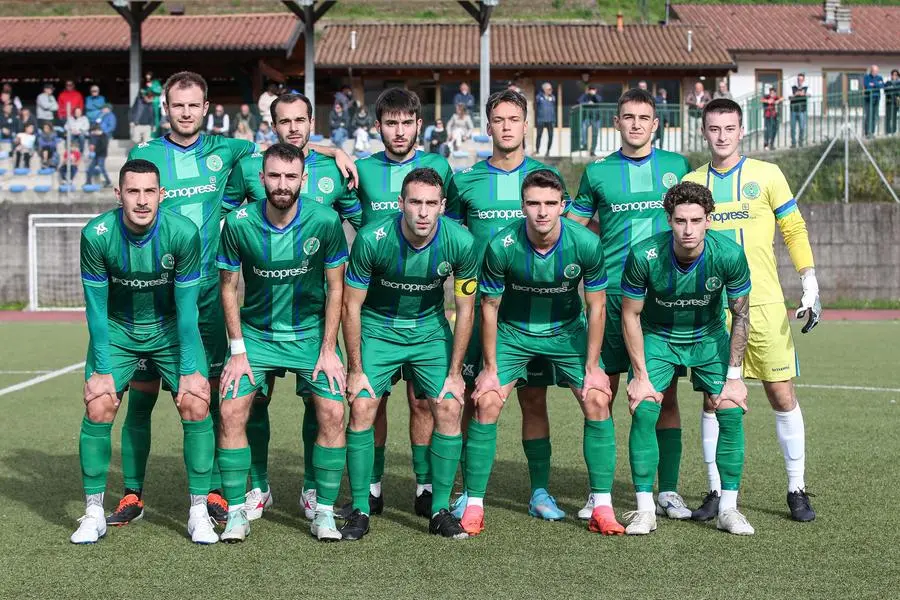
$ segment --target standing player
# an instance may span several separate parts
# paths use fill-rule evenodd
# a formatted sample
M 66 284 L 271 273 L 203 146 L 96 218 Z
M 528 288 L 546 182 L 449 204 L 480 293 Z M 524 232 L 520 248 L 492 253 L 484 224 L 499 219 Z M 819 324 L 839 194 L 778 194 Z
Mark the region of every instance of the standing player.
M 497 423 L 503 404 L 517 382 L 527 377 L 527 363 L 541 356 L 555 368 L 561 382 L 569 384 L 584 413 L 584 454 L 595 502 L 589 529 L 604 534 L 621 534 L 625 531 L 615 518 L 610 500 L 616 459 L 614 427 L 610 411 L 609 381 L 600 357 L 604 325 L 606 276 L 602 248 L 598 237 L 577 222 L 561 218 L 564 211 L 564 188 L 558 176 L 546 169 L 527 174 L 522 185 L 522 208 L 526 218 L 515 221 L 495 235 L 486 249 L 480 280 L 483 353 L 483 366 L 474 390 L 475 413 L 469 428 L 465 465 L 468 500 L 461 522 L 468 535 L 476 535 L 484 529 L 483 500 L 496 453 Z M 585 313 L 578 285 L 584 284 Z
M 803 292 L 796 318 L 809 318 L 801 331 L 806 333 L 816 326 L 822 313 L 813 257 L 805 222 L 783 174 L 777 165 L 741 156 L 738 148 L 743 135 L 741 107 L 729 99 L 716 99 L 704 108 L 702 119 L 703 134 L 710 148 L 711 161 L 688 175 L 685 179 L 709 187 L 716 205 L 712 218 L 712 229 L 727 232 L 744 248 L 750 267 L 753 285 L 750 301 L 752 325 L 743 376 L 761 380 L 770 404 L 775 412 L 776 432 L 784 457 L 788 478 L 787 502 L 792 519 L 802 522 L 811 521 L 816 517 L 805 489 L 805 426 L 792 380 L 799 375 L 799 362 L 795 351 L 774 255 L 775 225 L 779 227 L 795 268 L 800 273 Z M 692 518 L 706 521 L 715 515 L 721 484 L 715 461 L 718 422 L 709 412 L 703 411 L 701 422 L 704 460 L 707 464 L 710 491 Z
M 476 269 L 472 236 L 461 226 L 444 216 L 443 181 L 432 168 L 417 168 L 405 176 L 399 199 L 401 214 L 364 227 L 354 242 L 347 272 L 342 323 L 348 358 L 347 393 L 350 404 L 350 419 L 347 431 L 347 458 L 354 510 L 341 530 L 344 540 L 359 540 L 369 529 L 369 490 L 374 458 L 374 420 L 382 396 L 391 386 L 392 377 L 401 368 L 408 368 L 416 385 L 427 397 L 436 423 L 430 446 L 430 462 L 433 475 L 432 505 L 428 508 L 430 533 L 458 539 L 468 537 L 457 519 L 449 511 L 449 500 L 462 449 L 460 418 L 465 386 L 462 376 L 462 360 L 472 332 Z M 444 281 L 452 275 L 455 280 L 457 320 L 452 332 L 444 312 Z
M 549 170 L 561 178 L 556 170 L 525 155 L 524 142 L 527 125 L 527 100 L 517 91 L 505 90 L 491 95 L 484 109 L 488 120 L 487 132 L 493 140 L 493 156 L 453 176 L 447 191 L 447 215 L 465 224 L 476 240 L 476 257 L 480 269 L 485 250 L 493 236 L 501 229 L 523 217 L 521 198 L 522 184 L 527 175 L 538 170 Z M 522 414 L 522 443 L 529 467 L 531 490 L 529 513 L 533 516 L 550 520 L 561 520 L 565 515 L 548 492 L 551 458 L 550 430 L 546 404 L 547 386 L 554 384 L 553 372 L 547 361 L 538 358 L 529 366 L 524 385 L 516 390 Z M 477 373 L 481 366 L 480 298 L 476 298 L 475 328 L 464 362 L 464 373 L 467 383 L 467 394 L 471 394 Z M 455 502 L 454 512 L 460 518 L 467 503 L 466 490 Z M 474 409 L 470 399 L 463 412 L 463 430 L 466 431 Z M 477 423 L 474 428 L 476 445 L 485 435 Z M 564 205 L 570 199 L 563 188 Z
M 621 276 L 630 248 L 648 237 L 669 229 L 663 204 L 666 191 L 678 183 L 691 169 L 683 155 L 653 148 L 653 136 L 659 125 L 653 96 L 643 89 L 631 89 L 620 97 L 613 126 L 620 132 L 622 145 L 619 151 L 588 165 L 582 177 L 578 193 L 567 216 L 587 226 L 593 216 L 597 215 L 609 282 L 607 290 L 606 323 L 602 352 L 603 363 L 610 380 L 613 399 L 617 392 L 620 374 L 628 371 L 629 361 L 623 338 L 621 322 Z M 677 490 L 682 447 L 680 416 L 677 401 L 677 378 L 666 386 L 656 433 L 660 450 L 658 512 L 674 519 L 688 519 L 692 515 Z M 589 519 L 593 507 L 589 501 L 577 515 L 583 519 Z
M 655 432 L 663 390 L 670 385 L 678 367 L 690 367 L 694 389 L 704 393 L 704 408 L 714 414 L 721 427 L 721 438 L 716 458 L 722 474 L 722 497 L 718 509 L 717 529 L 740 535 L 752 535 L 755 531 L 736 507 L 744 457 L 743 415 L 747 408 L 747 390 L 741 378 L 741 366 L 747 345 L 749 321 L 750 272 L 742 249 L 726 235 L 708 230 L 714 206 L 710 192 L 699 184 L 683 182 L 668 190 L 663 202 L 672 231 L 660 233 L 631 248 L 621 282 L 623 294 L 622 317 L 624 336 L 632 367 L 627 392 L 633 418 L 629 441 L 631 469 L 637 498 L 637 510 L 631 513 L 627 535 L 644 535 L 656 530 L 656 513 L 652 495 L 653 481 L 660 455 Z M 724 291 L 733 320 L 729 339 L 722 308 Z
M 106 212 L 90 221 L 81 232 L 81 269 L 90 342 L 86 361 L 84 395 L 85 411 L 80 434 L 80 460 L 87 507 L 78 528 L 70 538 L 74 544 L 94 543 L 107 532 L 103 504 L 111 453 L 111 428 L 125 389 L 142 360 L 152 360 L 172 391 L 182 421 L 184 452 L 191 502 L 187 531 L 195 543 L 210 544 L 219 541 L 207 513 L 206 500 L 215 449 L 213 427 L 209 412 L 209 389 L 206 377 L 207 366 L 198 328 L 197 302 L 200 278 L 200 236 L 191 220 L 158 208 L 164 196 L 156 166 L 145 160 L 129 160 L 121 169 L 115 194 L 122 207 Z
M 336 337 L 340 321 L 342 283 L 347 246 L 337 213 L 314 202 L 297 202 L 304 175 L 302 152 L 295 146 L 277 142 L 265 152 L 262 175 L 268 201 L 254 203 L 227 215 L 216 265 L 221 269 L 223 303 L 231 350 L 221 381 L 222 424 L 219 442 L 220 467 L 229 510 L 222 541 L 242 542 L 250 530 L 244 504 L 251 458 L 246 432 L 251 403 L 258 391 L 268 396 L 266 381 L 270 372 L 292 370 L 311 392 L 319 426 L 313 458 L 319 502 L 310 530 L 320 540 L 341 540 L 332 513 L 346 459 L 343 426 L 344 369 L 337 351 Z M 239 311 L 237 295 L 240 269 L 245 280 L 245 304 Z

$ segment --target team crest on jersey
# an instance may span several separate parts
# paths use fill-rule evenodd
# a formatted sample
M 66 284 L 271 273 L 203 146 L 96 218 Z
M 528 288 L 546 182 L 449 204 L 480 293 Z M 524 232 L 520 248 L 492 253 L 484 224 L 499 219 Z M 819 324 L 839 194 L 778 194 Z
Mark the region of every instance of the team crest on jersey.
M 175 260 L 172 254 L 164 254 L 161 259 L 161 263 L 162 267 L 166 269 L 170 269 L 174 268 L 175 264 Z
M 387 234 L 386 233 L 384 227 L 380 227 L 374 232 L 376 241 L 380 241 L 381 239 L 385 238 Z
M 317 186 L 320 191 L 325 194 L 329 194 L 333 192 L 335 186 L 332 178 L 328 177 L 322 177 L 318 182 Z
M 565 267 L 563 274 L 566 278 L 571 279 L 575 279 L 581 274 L 581 268 L 578 264 L 572 263 Z
M 312 255 L 316 253 L 320 247 L 320 243 L 319 239 L 315 237 L 311 237 L 306 240 L 303 245 L 303 250 L 306 255 Z
M 245 208 L 240 208 L 236 214 L 236 219 L 242 219 L 247 217 L 247 209 Z
M 452 271 L 452 267 L 448 261 L 442 261 L 437 268 L 437 274 L 442 277 L 449 275 Z
M 222 158 L 215 154 L 213 154 L 206 158 L 206 165 L 209 170 L 216 172 L 220 171 L 223 167 L 223 163 Z
M 663 175 L 661 180 L 663 186 L 667 189 L 671 188 L 678 183 L 678 177 L 672 172 L 668 172 Z
M 105 234 L 108 230 L 108 229 L 104 223 L 100 223 L 94 227 L 95 231 L 95 234 L 98 236 Z
M 722 283 L 721 279 L 715 276 L 710 276 L 712 277 L 707 278 L 705 283 L 705 287 L 707 291 L 714 292 L 722 287 Z
M 508 234 L 503 240 L 503 247 L 506 248 L 514 244 L 515 242 L 511 234 Z
M 742 188 L 742 195 L 750 199 L 755 199 L 760 196 L 761 190 L 759 184 L 751 181 L 745 184 Z
M 654 248 L 652 248 L 646 251 L 646 257 L 648 260 L 651 259 L 656 259 L 658 255 L 657 254 L 657 250 Z

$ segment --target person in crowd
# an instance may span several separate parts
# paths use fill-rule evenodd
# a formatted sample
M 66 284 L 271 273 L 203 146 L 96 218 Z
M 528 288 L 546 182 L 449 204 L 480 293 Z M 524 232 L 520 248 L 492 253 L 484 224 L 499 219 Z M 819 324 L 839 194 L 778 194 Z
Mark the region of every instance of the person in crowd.
M 90 86 L 89 95 L 85 100 L 85 106 L 84 113 L 91 124 L 96 123 L 99 118 L 100 118 L 103 106 L 107 103 L 106 98 L 100 94 L 100 89 L 98 85 L 94 84 Z
M 12 103 L 5 103 L 0 110 L 0 141 L 4 141 L 12 143 L 12 141 L 19 128 L 19 122 Z
M 700 151 L 703 149 L 701 135 L 702 122 L 701 118 L 703 109 L 712 99 L 709 93 L 705 90 L 703 82 L 697 81 L 694 86 L 694 88 L 688 95 L 685 100 L 688 111 L 688 151 Z
M 545 129 L 548 135 L 548 142 L 545 156 L 549 156 L 550 150 L 553 142 L 554 130 L 557 119 L 557 98 L 553 92 L 553 88 L 552 84 L 544 81 L 541 91 L 536 98 L 536 107 L 535 105 L 537 134 L 536 141 L 535 152 L 539 154 L 541 145 L 542 134 Z
M 217 103 L 213 113 L 208 115 L 206 127 L 207 133 L 213 135 L 223 135 L 227 136 L 230 131 L 230 121 L 229 117 L 226 113 L 223 105 Z
M 63 152 L 61 160 L 58 169 L 59 180 L 61 184 L 73 184 L 77 175 L 82 156 L 81 151 L 74 147 L 70 147 L 70 149 Z
M 16 169 L 23 167 L 30 169 L 30 165 L 31 157 L 34 151 L 36 137 L 34 131 L 34 127 L 31 123 L 24 127 L 24 130 L 16 134 L 14 145 L 14 150 L 15 160 L 14 164 Z
M 718 99 L 722 98 L 730 100 L 733 100 L 733 97 L 729 89 L 727 80 L 723 78 L 719 80 L 717 90 L 713 95 L 713 99 Z
M 54 85 L 48 82 L 44 84 L 42 93 L 37 96 L 36 103 L 36 115 L 38 124 L 42 127 L 44 123 L 55 124 L 55 114 L 59 107 L 57 100 L 54 95 Z
M 885 107 L 886 119 L 886 133 L 890 135 L 897 133 L 898 112 L 900 112 L 900 70 L 892 69 L 890 78 L 885 84 L 884 88 L 886 108 Z
M 132 106 L 129 117 L 131 134 L 131 139 L 136 145 L 150 140 L 151 138 L 154 125 L 154 116 L 153 95 L 151 91 L 147 90 L 142 90 Z
M 366 105 L 361 105 L 351 121 L 351 128 L 353 132 L 354 140 L 354 151 L 359 152 L 368 151 L 370 147 L 370 135 L 374 130 L 374 120 L 373 116 L 369 114 Z
M 349 120 L 341 102 L 336 101 L 332 110 L 329 116 L 330 134 L 331 141 L 335 146 L 340 148 L 344 142 L 348 137 L 348 130 Z
M 279 85 L 274 82 L 270 82 L 265 90 L 259 97 L 257 105 L 262 121 L 267 122 L 271 129 L 272 119 L 270 109 L 272 103 L 278 96 Z
M 466 82 L 462 82 L 459 87 L 459 91 L 453 96 L 453 105 L 463 104 L 470 113 L 474 111 L 475 107 L 475 99 L 470 90 L 470 85 Z
M 105 163 L 108 153 L 108 147 L 109 139 L 102 129 L 99 124 L 94 124 L 91 129 L 90 144 L 90 150 L 92 154 L 91 162 L 86 171 L 86 184 L 92 184 L 93 177 L 98 176 L 102 176 L 104 181 L 104 187 L 111 187 L 112 183 L 106 170 Z
M 48 167 L 55 166 L 57 159 L 58 146 L 61 140 L 53 127 L 48 123 L 44 123 L 42 129 L 38 135 L 37 140 L 37 148 L 40 158 L 42 167 Z
M 13 105 L 14 113 L 18 113 L 23 107 L 21 100 L 18 96 L 14 95 L 12 85 L 9 83 L 4 83 L 0 89 L 0 106 L 8 104 Z
M 796 84 L 792 86 L 792 93 L 790 97 L 791 133 L 791 147 L 801 146 L 805 146 L 808 119 L 807 106 L 808 87 L 805 81 L 805 73 L 798 73 Z
M 277 142 L 278 140 L 276 132 L 272 129 L 267 121 L 262 121 L 258 130 L 255 136 L 255 141 L 260 152 L 265 151 L 271 145 Z
M 864 91 L 863 97 L 864 129 L 866 137 L 873 137 L 877 132 L 877 128 L 879 116 L 879 108 L 881 96 L 881 92 L 885 85 L 884 79 L 879 73 L 879 66 L 873 64 L 870 68 L 868 73 L 864 77 L 863 83 Z
M 112 111 L 112 104 L 106 102 L 101 109 L 101 113 L 99 117 L 96 121 L 104 132 L 108 139 L 112 139 L 114 135 L 117 125 L 117 117 Z
M 351 122 L 357 111 L 358 106 L 353 94 L 351 86 L 344 84 L 339 92 L 335 93 L 334 102 L 341 105 L 345 116 L 348 122 Z
M 81 92 L 76 89 L 74 80 L 69 79 L 65 83 L 65 87 L 57 99 L 58 107 L 57 112 L 58 124 L 65 124 L 69 116 L 73 115 L 76 109 L 80 109 L 83 115 L 85 104 L 84 97 Z
M 428 141 L 428 151 L 431 153 L 437 153 L 445 156 L 449 155 L 449 148 L 447 144 L 448 138 L 448 133 L 445 127 L 442 119 L 437 119 L 431 133 L 431 136 Z
M 88 119 L 83 113 L 81 108 L 76 107 L 73 112 L 66 121 L 65 126 L 66 132 L 71 136 L 71 140 L 74 145 L 78 147 L 79 151 L 83 153 L 85 141 L 89 134 L 90 130 L 90 123 Z
M 255 134 L 259 127 L 259 118 L 251 112 L 249 104 L 243 103 L 231 121 L 232 131 L 236 134 L 239 124 L 242 122 L 246 124 L 251 136 Z
M 591 143 L 590 154 L 596 153 L 598 146 L 600 127 L 600 114 L 598 109 L 582 109 L 581 113 L 582 117 L 581 130 L 581 150 L 588 150 L 588 132 L 591 131 Z M 586 106 L 598 104 L 602 102 L 601 96 L 597 92 L 597 87 L 593 84 L 588 84 L 585 92 L 580 95 L 577 101 L 579 105 Z
M 153 121 L 151 125 L 151 137 L 158 137 L 162 135 L 162 131 L 160 126 L 163 114 L 161 98 L 163 90 L 161 81 L 155 77 L 153 71 L 146 71 L 144 78 L 144 83 L 142 87 L 142 92 L 149 93 L 150 100 L 152 107 L 152 113 Z
M 654 135 L 654 143 L 658 148 L 663 149 L 665 130 L 671 121 L 671 108 L 668 103 L 667 90 L 662 87 L 658 87 L 657 94 L 655 98 L 657 115 L 659 119 L 659 124 Z
M 251 131 L 247 121 L 243 120 L 237 121 L 237 126 L 232 135 L 235 139 L 239 139 L 253 142 L 255 139 L 255 135 L 253 131 Z
M 449 144 L 451 151 L 457 151 L 465 141 L 471 138 L 474 129 L 474 125 L 471 117 L 468 113 L 464 104 L 456 104 L 456 111 L 447 124 Z
M 779 126 L 779 105 L 783 102 L 783 98 L 778 95 L 775 86 L 769 86 L 767 94 L 760 100 L 763 106 L 764 120 L 764 150 L 774 150 Z

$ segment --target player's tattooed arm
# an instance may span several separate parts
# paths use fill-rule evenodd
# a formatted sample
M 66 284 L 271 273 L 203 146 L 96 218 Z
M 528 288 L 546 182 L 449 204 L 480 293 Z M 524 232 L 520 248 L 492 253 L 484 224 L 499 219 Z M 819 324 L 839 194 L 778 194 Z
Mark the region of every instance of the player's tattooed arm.
M 749 331 L 749 295 L 745 295 L 733 299 L 729 299 L 728 303 L 732 316 L 732 324 L 730 344 L 730 356 L 729 365 L 735 367 L 741 366 L 743 361 L 748 341 Z

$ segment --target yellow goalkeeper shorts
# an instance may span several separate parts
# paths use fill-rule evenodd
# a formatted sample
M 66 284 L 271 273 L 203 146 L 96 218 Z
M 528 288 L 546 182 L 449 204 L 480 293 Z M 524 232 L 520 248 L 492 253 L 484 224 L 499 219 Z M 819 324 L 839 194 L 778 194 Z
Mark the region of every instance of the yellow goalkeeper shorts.
M 783 303 L 771 303 L 750 307 L 750 334 L 743 364 L 743 377 L 771 382 L 785 381 L 800 376 L 799 362 L 794 345 L 787 311 Z M 727 311 L 728 325 L 730 331 L 731 313 Z

